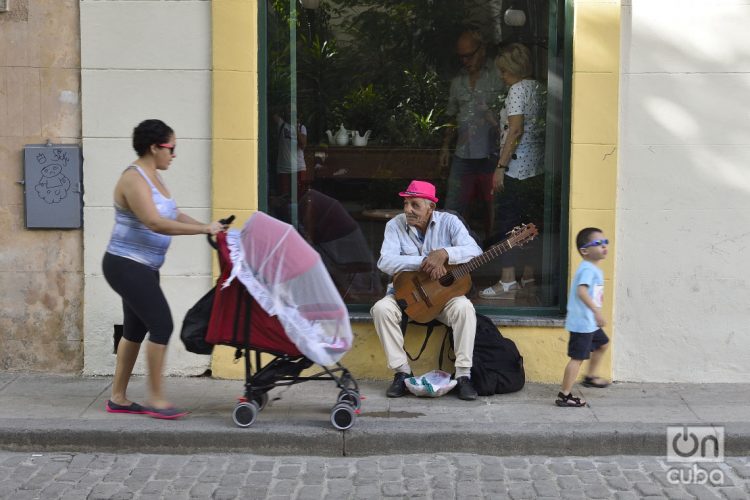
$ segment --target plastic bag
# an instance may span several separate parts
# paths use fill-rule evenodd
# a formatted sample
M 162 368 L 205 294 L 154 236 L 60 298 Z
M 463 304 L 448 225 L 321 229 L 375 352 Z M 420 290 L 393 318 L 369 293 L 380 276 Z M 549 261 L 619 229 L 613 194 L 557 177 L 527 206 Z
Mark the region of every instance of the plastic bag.
M 425 397 L 439 397 L 447 393 L 455 387 L 458 381 L 452 380 L 450 374 L 441 370 L 433 370 L 419 377 L 410 377 L 405 380 L 406 388 L 416 396 Z

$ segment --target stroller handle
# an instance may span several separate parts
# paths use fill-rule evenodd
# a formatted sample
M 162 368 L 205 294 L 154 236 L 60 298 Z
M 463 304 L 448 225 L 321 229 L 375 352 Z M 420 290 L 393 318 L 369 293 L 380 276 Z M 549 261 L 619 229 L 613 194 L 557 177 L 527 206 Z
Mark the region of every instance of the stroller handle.
M 232 223 L 235 219 L 235 215 L 230 215 L 230 216 L 224 219 L 219 219 L 219 223 L 223 225 L 231 225 Z M 211 234 L 207 235 L 207 239 L 209 243 L 214 249 L 218 249 L 217 243 L 215 241 L 212 236 Z

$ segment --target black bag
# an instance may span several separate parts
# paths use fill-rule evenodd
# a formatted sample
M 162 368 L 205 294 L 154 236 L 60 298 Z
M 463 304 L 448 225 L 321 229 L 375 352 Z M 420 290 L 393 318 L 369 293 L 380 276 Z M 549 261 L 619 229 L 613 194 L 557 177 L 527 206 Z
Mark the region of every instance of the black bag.
M 521 390 L 525 383 L 525 372 L 523 364 L 523 359 L 513 341 L 503 337 L 491 320 L 487 317 L 477 313 L 477 323 L 473 357 L 473 365 L 471 371 L 471 381 L 478 394 L 482 396 L 515 392 Z
M 211 355 L 214 346 L 205 341 L 215 294 L 215 288 L 211 288 L 187 313 L 183 321 L 180 337 L 187 351 L 197 354 Z

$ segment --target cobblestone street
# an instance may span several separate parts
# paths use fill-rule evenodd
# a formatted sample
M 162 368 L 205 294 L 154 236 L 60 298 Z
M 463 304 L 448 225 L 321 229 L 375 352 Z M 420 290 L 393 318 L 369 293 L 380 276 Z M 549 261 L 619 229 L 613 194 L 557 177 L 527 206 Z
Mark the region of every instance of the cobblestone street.
M 373 499 L 386 497 L 448 499 L 499 498 L 597 498 L 633 499 L 638 498 L 717 498 L 750 499 L 750 464 L 748 458 L 727 458 L 724 463 L 686 467 L 669 473 L 671 465 L 660 458 L 623 456 L 586 458 L 572 457 L 529 457 L 507 458 L 459 454 L 383 456 L 352 458 L 284 457 L 217 454 L 181 455 L 48 453 L 42 454 L 0 452 L 0 499 L 205 499 L 265 498 L 278 499 Z

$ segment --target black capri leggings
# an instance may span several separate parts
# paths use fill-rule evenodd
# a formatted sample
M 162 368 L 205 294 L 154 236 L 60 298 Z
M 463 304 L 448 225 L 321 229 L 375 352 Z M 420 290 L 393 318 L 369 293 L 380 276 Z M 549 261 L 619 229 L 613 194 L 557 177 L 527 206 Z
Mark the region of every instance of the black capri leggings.
M 102 266 L 104 276 L 111 288 L 122 297 L 124 318 L 123 337 L 131 342 L 140 343 L 144 340 L 146 333 L 150 332 L 149 341 L 166 346 L 173 331 L 173 323 L 170 309 L 159 283 L 159 272 L 133 260 L 111 254 L 107 252 L 104 256 Z

